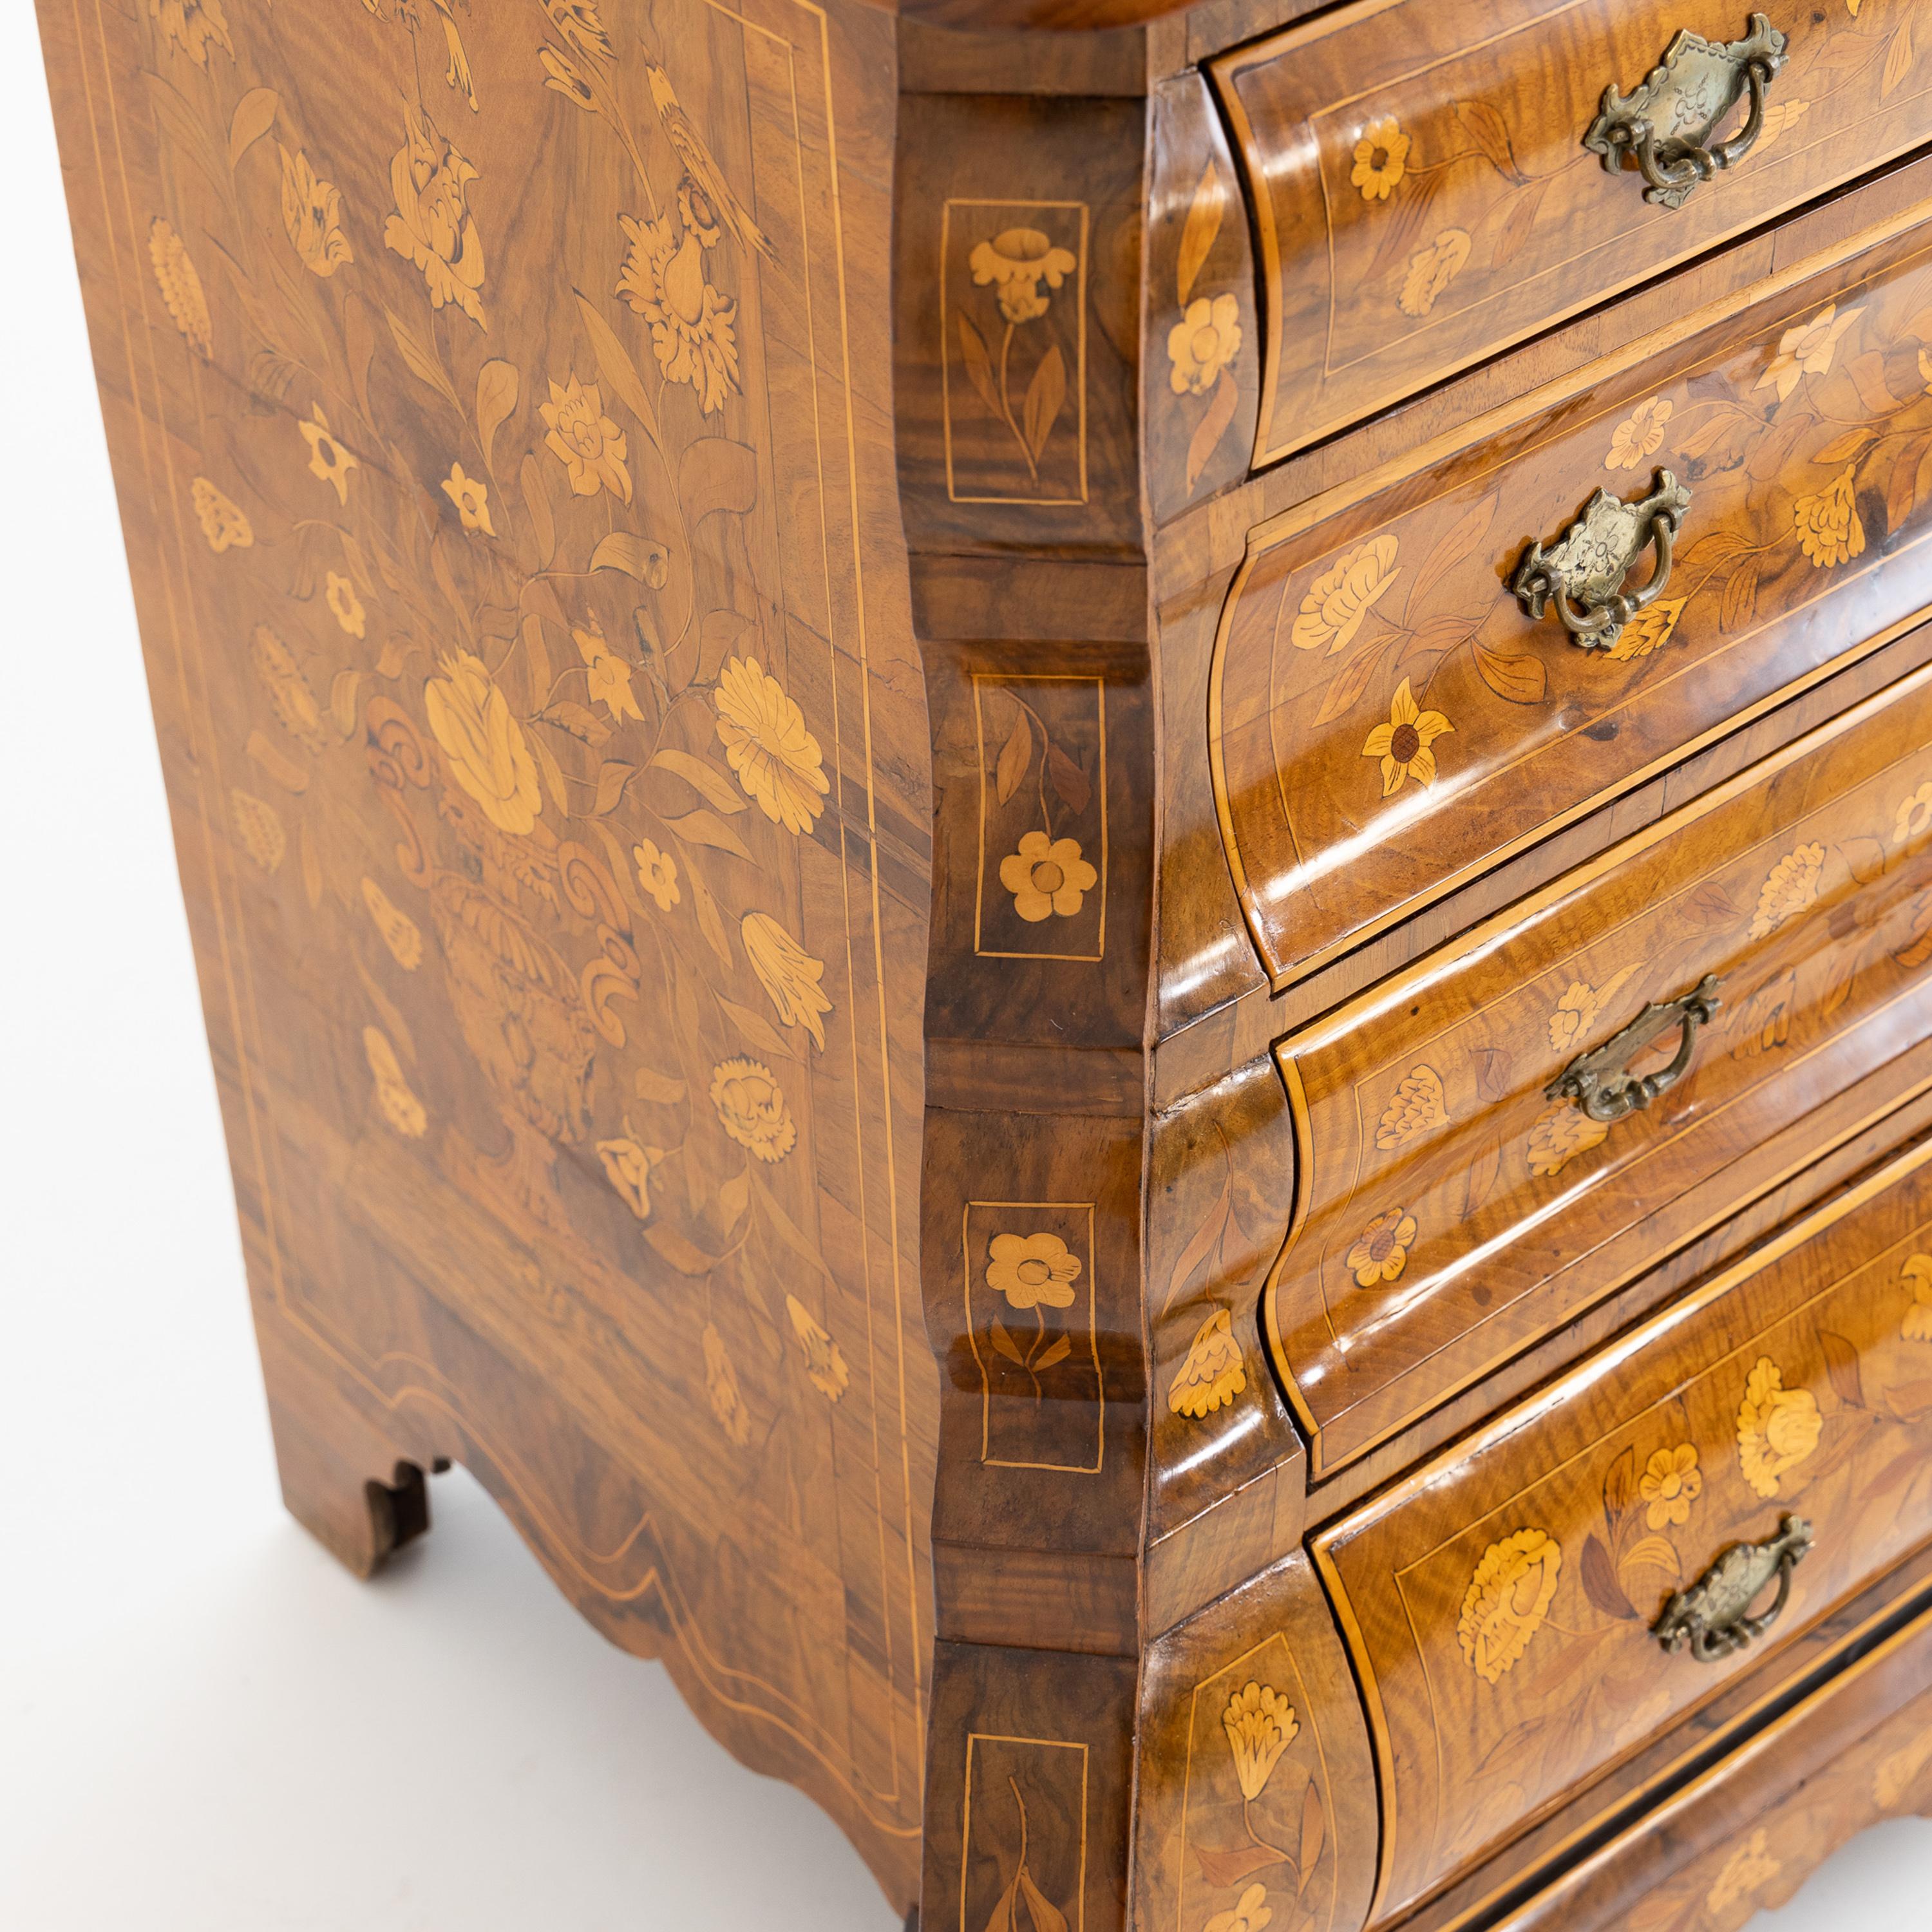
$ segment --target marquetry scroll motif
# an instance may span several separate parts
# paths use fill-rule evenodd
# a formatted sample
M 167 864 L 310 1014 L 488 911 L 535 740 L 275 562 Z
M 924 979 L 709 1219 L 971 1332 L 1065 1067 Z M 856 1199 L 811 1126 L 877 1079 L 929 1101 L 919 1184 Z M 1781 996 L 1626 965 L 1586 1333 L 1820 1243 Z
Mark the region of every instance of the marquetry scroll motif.
M 1154 95 L 1151 217 L 1146 276 L 1147 339 L 1156 351 L 1150 358 L 1143 406 L 1148 451 L 1148 488 L 1157 517 L 1166 518 L 1246 476 L 1252 446 L 1252 426 L 1263 347 L 1255 303 L 1250 229 L 1241 182 L 1203 76 L 1194 72 L 1162 84 Z
M 1106 1392 L 1096 1323 L 1095 1205 L 1090 1202 L 970 1202 L 963 1215 L 962 1270 L 967 1285 L 967 1334 L 982 1388 L 981 1461 L 991 1466 L 1099 1474 L 1105 1454 Z
M 1682 370 L 1654 368 L 1634 398 L 1526 428 L 1500 460 L 1493 443 L 1449 464 L 1423 503 L 1406 488 L 1316 528 L 1257 540 L 1225 607 L 1210 691 L 1210 741 L 1220 821 L 1261 961 L 1279 986 L 1301 976 L 1654 768 L 1657 762 L 1826 665 L 1849 661 L 1921 607 L 1932 577 L 1923 539 L 1932 520 L 1932 268 L 1922 254 L 1849 286 L 1816 290 L 1786 317 Z M 1668 587 L 1599 650 L 1586 652 L 1498 593 L 1497 573 L 1520 555 L 1520 531 L 1558 528 L 1606 483 L 1632 496 L 1665 470 L 1691 485 Z
M 1932 1519 L 1925 1448 L 1932 1440 L 1932 1377 L 1899 1324 L 1932 1202 L 1922 1148 L 1625 1339 L 1614 1362 L 1586 1365 L 1459 1447 L 1454 1466 L 1430 1464 L 1352 1518 L 1316 1534 L 1314 1552 L 1376 1700 L 1378 1758 L 1396 1833 L 1385 1849 L 1382 1907 L 1393 1916 L 1450 1870 L 1483 1854 L 1502 1820 L 1552 1804 L 1624 1754 L 1657 1736 L 1741 1666 L 1738 1651 L 1711 1659 L 1665 1651 L 1654 1634 L 1667 1606 L 1742 1544 L 1763 1544 L 1800 1516 L 1815 1532 L 1777 1622 L 1760 1632 L 1749 1657 L 1768 1655 L 1919 1545 Z
M 1304 1555 L 1282 1561 L 1156 1642 L 1148 1661 L 1142 1708 L 1142 1773 L 1136 1928 L 1156 1932 L 1354 1932 L 1366 1906 L 1376 1831 L 1371 1791 L 1348 1780 L 1366 1774 L 1366 1732 L 1332 1624 Z
M 1025 958 L 1097 964 L 1106 955 L 1108 860 L 1106 686 L 1102 680 L 1013 674 L 974 676 L 973 694 L 980 763 L 979 855 L 974 916 L 974 954 L 981 958 Z
M 914 1296 L 926 738 L 904 602 L 892 460 L 863 430 L 887 405 L 888 316 L 850 278 L 886 254 L 890 212 L 879 172 L 839 166 L 846 124 L 883 124 L 892 77 L 890 23 L 779 0 L 692 6 L 646 35 L 604 4 L 314 8 L 140 2 L 47 17 L 88 292 L 164 732 L 177 808 L 217 1046 L 272 1377 L 297 1354 L 403 1441 L 452 1438 L 590 1616 L 632 1648 L 662 1654 L 703 1714 L 745 1756 L 813 1790 L 902 1896 L 917 1862 L 934 1381 Z
M 1552 8 L 1545 0 L 1412 0 L 1400 8 L 1365 9 L 1290 28 L 1221 57 L 1212 66 L 1256 200 L 1268 330 L 1257 461 L 1270 461 L 1850 178 L 1912 145 L 1932 76 L 1923 26 L 1910 0 L 1868 0 L 1778 16 L 1783 64 L 1749 150 L 1672 209 L 1652 206 L 1636 171 L 1608 172 L 1588 146 L 1606 87 L 1634 88 L 1656 64 L 1682 19 L 1670 6 L 1594 0 Z M 1708 17 L 1720 40 L 1747 31 L 1749 8 Z M 1742 109 L 1720 119 L 1722 136 L 1735 136 L 1745 117 Z M 1722 99 L 1707 75 L 1705 111 Z

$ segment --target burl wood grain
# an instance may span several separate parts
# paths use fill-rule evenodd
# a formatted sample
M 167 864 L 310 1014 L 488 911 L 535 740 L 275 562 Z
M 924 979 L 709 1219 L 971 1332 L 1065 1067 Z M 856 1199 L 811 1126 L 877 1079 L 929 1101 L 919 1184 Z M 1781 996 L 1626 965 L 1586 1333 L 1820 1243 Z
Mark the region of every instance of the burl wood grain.
M 1312 1541 L 1364 1682 L 1376 1738 L 1385 1826 L 1375 1920 L 1392 1918 L 1494 1838 L 1689 1713 L 1745 1666 L 1748 1651 L 1712 1664 L 1664 1653 L 1650 1631 L 1670 1594 L 1694 1582 L 1729 1545 L 1772 1536 L 1786 1514 L 1808 1520 L 1817 1540 L 1795 1574 L 1789 1607 L 1763 1644 L 1767 1654 L 1925 1540 L 1932 1501 L 1925 1461 L 1932 1418 L 1932 1150 L 1922 1144 L 1472 1438 L 1450 1462 L 1432 1464 Z
M 1660 358 L 1586 403 L 1535 415 L 1486 443 L 1479 460 L 1398 485 L 1328 524 L 1257 530 L 1223 614 L 1210 694 L 1216 801 L 1251 930 L 1274 982 L 1285 984 L 1695 748 L 1700 740 L 1861 653 L 1922 608 L 1929 591 L 1922 540 L 1932 509 L 1932 403 L 1918 363 L 1932 326 L 1932 271 L 1921 258 L 1870 268 L 1847 286 L 1793 291 L 1770 318 Z M 1691 491 L 1667 591 L 1607 650 L 1583 650 L 1553 618 L 1534 622 L 1504 588 L 1529 541 L 1557 538 L 1596 488 L 1635 501 L 1663 472 Z
M 1650 206 L 1634 168 L 1612 176 L 1582 142 L 1609 86 L 1634 93 L 1680 29 L 1730 43 L 1750 31 L 1744 0 L 1367 0 L 1222 56 L 1210 67 L 1229 114 L 1256 210 L 1268 338 L 1255 460 L 1268 463 L 1901 154 L 1923 138 L 1932 54 L 1912 0 L 1772 10 L 1789 43 L 1785 68 L 1770 84 L 1764 133 L 1738 166 L 1698 186 L 1678 209 Z
M 419 1472 L 446 1456 L 471 1466 L 587 1616 L 628 1648 L 663 1657 L 706 1723 L 746 1760 L 805 1786 L 845 1827 L 899 1905 L 916 1895 L 932 1618 L 928 1542 L 938 1403 L 917 1292 L 921 1012 L 928 834 L 926 724 L 908 615 L 885 381 L 892 28 L 876 14 L 761 0 L 746 8 L 297 6 L 50 0 L 40 9 L 86 289 L 236 1181 L 285 1486 L 295 1510 L 359 1569 L 416 1525 Z
M 1767 1144 L 1862 1079 L 1892 1070 L 1922 1084 L 1932 1025 L 1932 674 L 1922 670 L 1649 828 L 1597 862 L 1280 1043 L 1276 1052 L 1297 1128 L 1297 1199 L 1287 1246 L 1269 1281 L 1268 1320 L 1291 1392 L 1311 1432 L 1315 1473 L 1330 1473 L 1624 1282 L 1767 1185 Z M 1568 1066 L 1615 1036 L 1648 1005 L 1682 997 L 1714 974 L 1722 1006 L 1698 1034 L 1685 1073 L 1648 1108 L 1609 1123 L 1546 1090 Z M 1676 1029 L 1628 1064 L 1646 1073 L 1664 1066 L 1680 1039 Z

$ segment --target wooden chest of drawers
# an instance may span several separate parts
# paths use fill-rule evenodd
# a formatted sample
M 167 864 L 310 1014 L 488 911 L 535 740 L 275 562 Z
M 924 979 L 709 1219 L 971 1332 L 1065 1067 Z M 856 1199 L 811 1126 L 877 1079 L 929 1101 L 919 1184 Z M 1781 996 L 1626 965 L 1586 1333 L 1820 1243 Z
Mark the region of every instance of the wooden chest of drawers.
M 358 1570 L 428 1526 L 428 1474 L 465 1462 L 602 1630 L 667 1666 L 734 1751 L 811 1792 L 926 1932 L 1729 1931 L 1864 1825 L 1932 1803 L 1932 22 L 1909 0 L 1748 10 L 1725 0 L 936 0 L 890 12 L 814 0 L 40 0 L 77 241 L 290 1508 Z

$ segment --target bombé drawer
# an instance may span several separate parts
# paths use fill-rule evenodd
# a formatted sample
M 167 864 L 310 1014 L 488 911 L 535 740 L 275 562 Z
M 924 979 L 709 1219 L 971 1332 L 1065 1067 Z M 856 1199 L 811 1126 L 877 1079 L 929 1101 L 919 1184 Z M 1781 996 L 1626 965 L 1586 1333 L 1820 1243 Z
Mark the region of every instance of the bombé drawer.
M 1819 1109 L 1862 1122 L 1932 1084 L 1932 666 L 1908 676 L 1277 1045 L 1296 1136 L 1296 1194 L 1288 1235 L 1267 1286 L 1264 1322 L 1285 1387 L 1308 1433 L 1312 1473 L 1324 1478 L 1399 1432 L 1810 1161 L 1829 1142 Z
M 1271 983 L 1285 987 L 1876 646 L 1923 615 L 1932 592 L 1932 230 L 1913 231 L 1786 288 L 1758 310 L 1636 359 L 1613 383 L 1474 430 L 1460 453 L 1431 454 L 1331 514 L 1315 502 L 1256 529 L 1223 606 L 1210 674 L 1208 728 L 1214 802 L 1240 904 Z
M 1374 1924 L 1391 1919 L 1444 1879 L 1665 1730 L 1925 1541 L 1932 1518 L 1932 1146 L 1921 1145 L 1828 1205 L 1312 1541 L 1368 1702 L 1384 1814 Z
M 1762 14 L 1727 0 L 1364 0 L 1222 56 L 1212 67 L 1250 185 L 1260 239 L 1266 343 L 1256 462 L 1280 458 L 1867 171 L 1926 138 L 1932 31 L 1916 0 L 1864 0 L 1860 7 L 1772 0 Z

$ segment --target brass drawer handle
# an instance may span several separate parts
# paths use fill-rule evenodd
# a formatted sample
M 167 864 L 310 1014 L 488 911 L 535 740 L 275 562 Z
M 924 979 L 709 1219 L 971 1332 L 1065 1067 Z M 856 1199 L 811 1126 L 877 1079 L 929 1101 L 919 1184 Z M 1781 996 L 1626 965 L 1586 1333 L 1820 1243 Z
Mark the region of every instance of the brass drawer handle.
M 1725 45 L 1682 30 L 1672 39 L 1660 63 L 1628 98 L 1613 82 L 1604 92 L 1598 118 L 1582 139 L 1585 147 L 1602 155 L 1606 171 L 1618 172 L 1634 158 L 1646 183 L 1642 198 L 1655 205 L 1676 209 L 1698 184 L 1748 154 L 1762 130 L 1766 91 L 1785 62 L 1787 39 L 1762 13 L 1754 13 L 1748 38 Z M 1712 136 L 1748 89 L 1750 104 L 1745 123 L 1730 140 L 1712 145 Z
M 1673 1653 L 1687 1645 L 1699 1662 L 1718 1663 L 1763 1634 L 1776 1621 L 1789 1601 L 1792 1571 L 1812 1548 L 1814 1532 L 1809 1522 L 1789 1514 L 1782 1519 L 1778 1534 L 1759 1544 L 1738 1544 L 1724 1552 L 1692 1587 L 1670 1598 L 1653 1631 L 1666 1652 Z M 1749 1614 L 1750 1607 L 1775 1576 L 1778 1582 L 1778 1596 L 1768 1608 L 1756 1616 Z
M 1615 644 L 1625 626 L 1663 592 L 1671 575 L 1673 544 L 1691 500 L 1690 493 L 1668 470 L 1654 472 L 1652 493 L 1640 500 L 1624 503 L 1599 488 L 1590 498 L 1580 518 L 1548 548 L 1532 541 L 1510 580 L 1509 588 L 1528 616 L 1540 621 L 1552 604 L 1574 640 L 1586 649 L 1606 649 Z M 1654 545 L 1655 566 L 1648 583 L 1632 594 L 1622 592 L 1624 580 L 1645 549 Z
M 1651 1004 L 1612 1040 L 1576 1058 L 1546 1089 L 1546 1099 L 1574 1099 L 1592 1120 L 1608 1124 L 1643 1108 L 1678 1082 L 1690 1066 L 1701 1026 L 1710 1022 L 1720 1007 L 1719 976 L 1707 975 L 1693 991 L 1667 1002 Z M 1673 1027 L 1682 1029 L 1678 1050 L 1669 1065 L 1654 1074 L 1635 1076 L 1628 1070 L 1628 1061 Z

